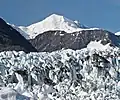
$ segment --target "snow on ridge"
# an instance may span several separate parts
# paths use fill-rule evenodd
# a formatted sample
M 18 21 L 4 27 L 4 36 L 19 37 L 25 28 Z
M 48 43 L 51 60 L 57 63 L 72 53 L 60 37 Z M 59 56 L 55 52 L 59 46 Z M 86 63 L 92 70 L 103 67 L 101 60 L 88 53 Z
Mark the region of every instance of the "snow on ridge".
M 10 25 L 19 32 L 20 32 L 21 35 L 27 39 L 30 39 L 30 37 L 28 33 L 29 33 L 28 29 L 26 27 L 20 26 L 19 27 L 14 25 L 15 24 L 8 24 Z
M 119 31 L 115 33 L 115 35 L 120 36 L 120 31 Z
M 96 42 L 98 41 L 91 41 L 87 46 L 87 48 L 92 49 L 96 49 L 101 51 L 105 51 L 107 49 L 111 49 L 113 47 L 110 47 L 110 43 L 109 43 L 105 45 L 101 44 L 101 39 L 100 41 Z
M 77 21 L 73 21 L 61 15 L 53 14 L 49 16 L 43 20 L 39 22 L 38 22 L 26 27 L 22 26 L 18 26 L 18 27 L 21 31 L 18 30 L 19 32 L 23 31 L 22 33 L 25 32 L 23 33 L 28 34 L 29 38 L 32 39 L 36 37 L 38 35 L 47 31 L 51 31 L 49 30 L 53 31 L 56 30 L 65 31 L 67 33 L 71 33 L 84 30 L 97 30 L 100 28 L 88 28 L 81 24 Z M 27 38 L 25 34 L 24 36 L 28 39 L 28 36 Z

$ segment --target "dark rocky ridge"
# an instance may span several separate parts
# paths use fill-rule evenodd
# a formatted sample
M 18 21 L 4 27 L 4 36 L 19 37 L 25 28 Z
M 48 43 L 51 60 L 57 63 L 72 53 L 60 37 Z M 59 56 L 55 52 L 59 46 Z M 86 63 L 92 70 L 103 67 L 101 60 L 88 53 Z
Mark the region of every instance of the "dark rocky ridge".
M 115 35 L 120 39 L 120 34 L 119 36 Z
M 30 44 L 32 43 L 28 43 L 30 42 L 24 38 L 21 34 L 9 25 L 1 18 L 0 19 L 0 52 L 3 51 L 12 51 L 13 50 L 18 51 L 22 51 L 20 50 L 27 52 L 36 52 L 37 50 Z
M 89 42 L 97 40 L 97 41 L 101 40 L 101 43 L 105 45 L 105 44 L 109 43 L 113 46 L 119 46 L 120 41 L 119 37 L 116 36 L 112 33 L 101 29 L 99 30 L 87 30 L 71 33 L 67 33 L 63 31 L 48 31 L 41 34 L 40 34 L 33 39 L 28 41 L 16 30 L 5 22 L 4 20 L 0 18 L 0 52 L 3 51 L 13 51 L 11 50 L 20 51 L 30 52 L 45 51 L 50 52 L 62 49 L 62 48 L 67 49 L 71 49 L 75 50 L 80 49 L 86 47 Z
M 119 46 L 120 41 L 119 38 L 112 33 L 101 29 L 99 30 L 86 30 L 78 32 L 71 33 L 67 33 L 63 31 L 51 31 L 45 32 L 41 34 L 40 34 L 33 39 L 31 40 L 30 41 L 35 48 L 39 51 L 47 51 L 49 52 L 62 49 L 62 48 L 67 49 L 69 49 L 67 48 L 75 50 L 80 49 L 86 47 L 87 45 L 90 41 L 94 41 L 97 40 L 97 41 L 101 40 L 101 43 L 105 45 L 105 44 L 109 43 L 113 46 Z

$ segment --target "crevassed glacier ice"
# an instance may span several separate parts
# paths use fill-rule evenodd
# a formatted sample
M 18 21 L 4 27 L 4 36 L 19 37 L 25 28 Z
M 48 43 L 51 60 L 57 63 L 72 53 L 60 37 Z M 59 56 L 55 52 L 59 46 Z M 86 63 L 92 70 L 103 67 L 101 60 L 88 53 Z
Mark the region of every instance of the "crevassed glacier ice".
M 0 52 L 0 86 L 3 87 L 7 87 L 16 90 L 18 93 L 27 97 L 39 100 L 120 100 L 120 51 L 118 48 L 114 48 L 102 51 L 97 50 L 93 49 L 92 50 L 85 48 L 86 49 L 77 50 L 75 51 L 70 49 L 57 51 L 51 53 L 45 52 L 35 53 L 31 53 L 27 54 L 22 51 L 19 52 L 13 51 Z M 1 96 L 1 91 L 0 94 Z

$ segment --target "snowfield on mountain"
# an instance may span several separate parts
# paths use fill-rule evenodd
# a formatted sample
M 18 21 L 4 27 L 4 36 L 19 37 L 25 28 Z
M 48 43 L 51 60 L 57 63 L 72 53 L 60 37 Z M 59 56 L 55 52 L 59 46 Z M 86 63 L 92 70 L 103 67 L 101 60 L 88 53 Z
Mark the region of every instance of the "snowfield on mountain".
M 9 51 L 1 52 L 0 55 L 0 84 L 2 87 L 14 89 L 16 92 L 14 93 L 18 93 L 23 96 L 30 98 L 34 100 L 120 100 L 120 49 L 116 47 L 117 48 L 107 48 L 103 51 L 95 49 L 87 48 L 75 51 L 70 49 L 65 50 L 61 50 L 49 53 L 48 52 L 30 53 L 26 54 L 26 53 L 22 51 L 18 52 L 14 51 Z M 0 93 L 1 98 L 4 96 Z M 15 99 L 18 100 L 22 100 L 24 99 Z M 10 92 L 8 92 L 8 95 L 10 95 Z M 24 100 L 29 100 L 30 99 L 26 99 Z
M 36 37 L 38 35 L 45 32 L 50 31 L 54 31 L 58 30 L 61 31 L 65 31 L 66 33 L 70 33 L 86 30 L 99 30 L 99 28 L 89 28 L 81 24 L 77 21 L 73 21 L 61 15 L 55 14 L 53 14 L 49 16 L 43 20 L 39 22 L 38 22 L 26 27 L 22 26 L 18 26 L 12 25 L 15 29 L 19 31 L 24 37 L 28 39 L 32 39 Z

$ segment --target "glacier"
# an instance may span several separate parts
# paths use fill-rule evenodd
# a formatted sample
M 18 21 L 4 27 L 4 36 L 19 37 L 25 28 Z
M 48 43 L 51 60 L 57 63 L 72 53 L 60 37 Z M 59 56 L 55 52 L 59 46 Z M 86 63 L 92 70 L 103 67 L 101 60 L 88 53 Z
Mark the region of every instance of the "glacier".
M 103 51 L 96 49 L 86 48 L 79 50 L 73 50 L 69 49 L 65 50 L 60 50 L 49 53 L 50 52 L 38 52 L 26 53 L 22 51 L 17 52 L 15 51 L 5 51 L 0 53 L 0 85 L 3 90 L 4 91 L 7 91 L 8 97 L 12 94 L 11 93 L 16 95 L 12 96 L 12 97 L 16 98 L 20 97 L 16 94 L 20 94 L 21 98 L 26 97 L 25 100 L 80 100 L 120 100 L 120 49 L 116 47 L 116 48 L 111 47 L 111 48 L 106 49 Z M 0 91 L 0 98 L 2 98 L 4 92 Z M 17 100 L 24 100 L 22 99 L 14 99 Z M 0 99 L 2 100 L 6 100 L 7 99 Z M 5 97 L 7 95 L 5 94 L 4 94 Z M 11 100 L 15 100 L 13 99 L 8 99 Z
M 33 99 L 26 96 L 20 94 L 15 90 L 11 88 L 3 87 L 1 88 L 0 89 L 0 100 L 33 100 Z

